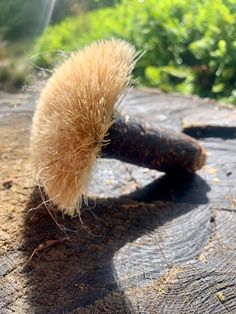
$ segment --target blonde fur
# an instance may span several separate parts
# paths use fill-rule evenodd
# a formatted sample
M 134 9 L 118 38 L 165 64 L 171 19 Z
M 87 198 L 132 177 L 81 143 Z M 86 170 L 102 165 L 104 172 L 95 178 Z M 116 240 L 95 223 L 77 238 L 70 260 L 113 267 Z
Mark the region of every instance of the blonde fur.
M 73 53 L 70 58 L 57 69 L 48 81 L 42 93 L 34 116 L 31 137 L 31 152 L 34 174 L 38 185 L 43 186 L 50 200 L 66 214 L 73 215 L 79 210 L 87 189 L 96 160 L 104 143 L 104 138 L 113 122 L 117 102 L 125 87 L 129 84 L 132 70 L 134 66 L 135 50 L 129 43 L 121 40 L 108 40 L 94 43 L 80 51 Z

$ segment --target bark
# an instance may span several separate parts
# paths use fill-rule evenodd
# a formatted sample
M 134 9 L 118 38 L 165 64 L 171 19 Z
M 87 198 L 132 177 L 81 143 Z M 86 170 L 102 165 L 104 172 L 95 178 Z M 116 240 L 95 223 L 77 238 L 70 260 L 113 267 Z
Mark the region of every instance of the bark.
M 149 128 L 137 121 L 131 121 L 126 117 L 118 117 L 108 133 L 109 144 L 103 148 L 103 157 L 109 158 L 113 158 L 140 166 L 165 172 L 176 170 L 184 170 L 192 173 L 199 169 L 204 165 L 206 158 L 206 151 L 196 140 L 185 134 L 161 127 Z

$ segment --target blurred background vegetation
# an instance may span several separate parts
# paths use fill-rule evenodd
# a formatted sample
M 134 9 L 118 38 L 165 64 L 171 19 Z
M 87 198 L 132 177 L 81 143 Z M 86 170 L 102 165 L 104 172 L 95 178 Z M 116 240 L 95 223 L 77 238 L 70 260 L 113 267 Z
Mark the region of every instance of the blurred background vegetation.
M 209 97 L 236 104 L 236 0 L 90 0 L 0 0 L 0 88 L 10 91 L 16 91 L 34 76 L 36 71 L 42 68 L 46 70 L 51 69 L 61 62 L 71 51 L 80 48 L 94 40 L 113 37 L 123 38 L 134 44 L 137 50 L 144 53 L 137 65 L 134 73 L 135 84 L 155 87 L 167 92 L 179 92 L 185 94 L 197 94 L 203 97 Z

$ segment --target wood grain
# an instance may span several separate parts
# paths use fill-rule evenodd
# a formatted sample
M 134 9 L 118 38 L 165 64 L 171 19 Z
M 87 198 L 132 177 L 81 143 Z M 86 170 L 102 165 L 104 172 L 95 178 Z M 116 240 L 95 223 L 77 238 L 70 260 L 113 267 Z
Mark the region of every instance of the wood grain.
M 178 172 L 166 175 L 159 172 L 112 160 L 100 160 L 90 190 L 89 206 L 83 208 L 82 217 L 83 225 L 78 217 L 71 219 L 57 214 L 56 219 L 66 227 L 70 240 L 51 247 L 36 254 L 26 268 L 21 268 L 33 251 L 40 244 L 48 240 L 61 239 L 64 235 L 49 216 L 48 210 L 55 210 L 49 205 L 43 205 L 40 192 L 32 183 L 28 149 L 30 124 L 37 94 L 33 94 L 28 98 L 19 97 L 19 106 L 13 107 L 9 105 L 13 97 L 3 94 L 0 101 L 0 172 L 0 313 L 177 313 L 236 313 L 236 235 L 235 231 L 236 219 L 236 138 L 234 128 L 235 111 L 227 107 L 220 107 L 210 101 L 176 95 L 167 95 L 151 90 L 130 90 L 121 104 L 123 113 L 148 122 L 151 126 L 156 124 L 178 130 L 191 130 L 192 134 L 200 127 L 195 122 L 205 117 L 200 126 L 203 131 L 196 135 L 208 153 L 207 165 L 195 175 L 182 175 Z M 221 128 L 221 133 L 204 131 L 210 126 L 214 129 Z

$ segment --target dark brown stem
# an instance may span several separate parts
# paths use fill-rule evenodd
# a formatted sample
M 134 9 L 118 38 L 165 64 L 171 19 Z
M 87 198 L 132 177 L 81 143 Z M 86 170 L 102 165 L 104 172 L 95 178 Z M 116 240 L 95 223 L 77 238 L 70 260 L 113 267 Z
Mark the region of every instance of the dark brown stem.
M 126 117 L 118 117 L 108 133 L 109 144 L 103 148 L 102 157 L 119 159 L 119 160 L 148 168 L 166 172 L 174 170 L 184 170 L 188 172 L 194 172 L 199 169 L 204 165 L 206 158 L 206 151 L 196 140 L 184 134 L 167 129 L 159 127 L 152 129 L 142 125 L 139 122 L 131 121 Z

